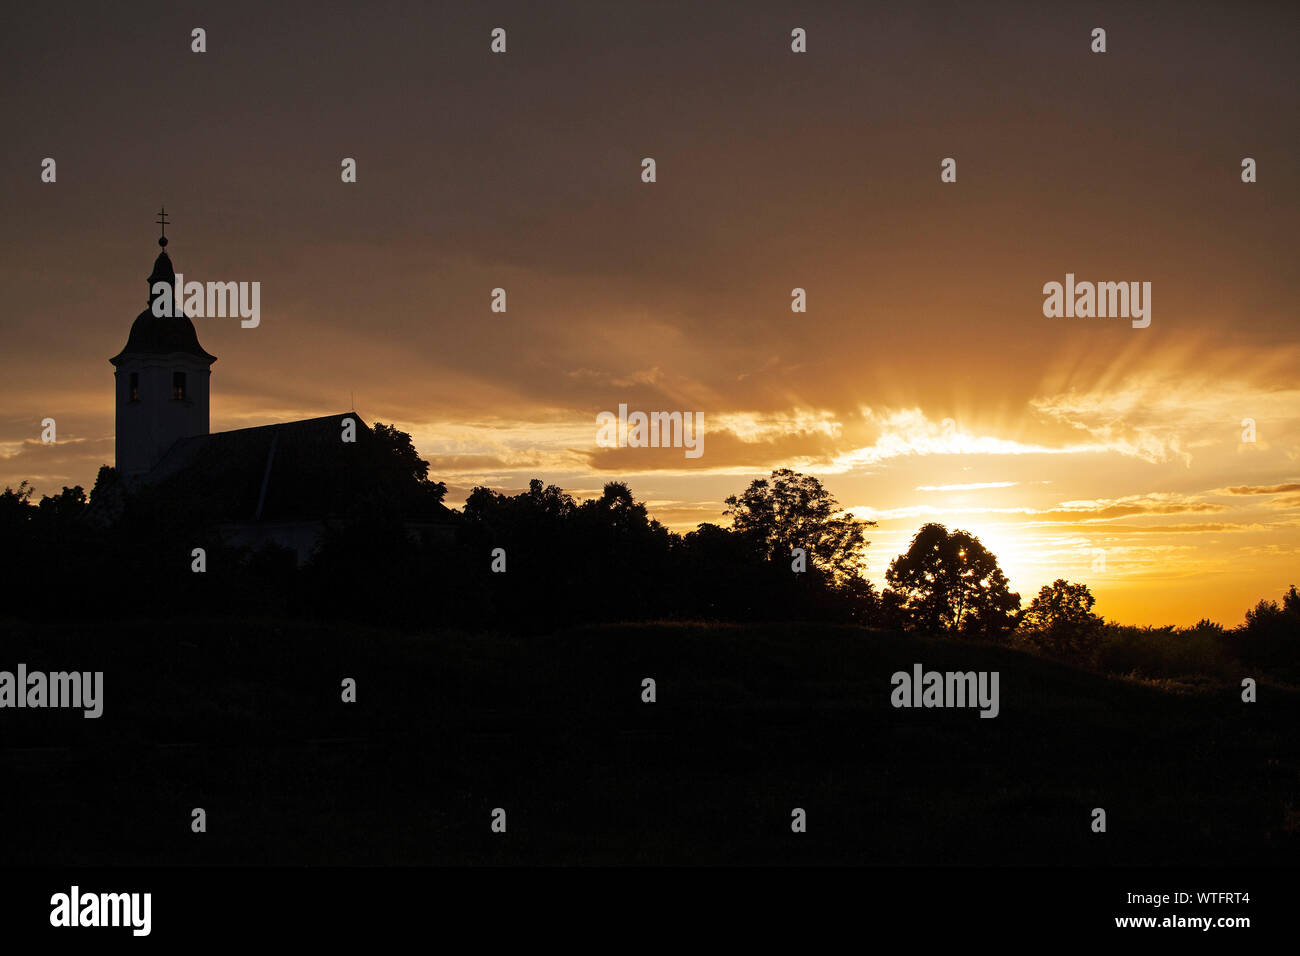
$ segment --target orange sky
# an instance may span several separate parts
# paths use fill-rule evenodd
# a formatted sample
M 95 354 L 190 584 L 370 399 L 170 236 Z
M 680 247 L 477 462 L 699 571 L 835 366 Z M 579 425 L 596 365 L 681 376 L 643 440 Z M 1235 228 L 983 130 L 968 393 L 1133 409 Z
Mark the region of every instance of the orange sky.
M 261 326 L 197 318 L 200 341 L 213 354 L 213 430 L 347 410 L 406 428 L 457 506 L 474 484 L 518 490 L 533 476 L 585 495 L 618 477 L 677 531 L 720 518 L 723 498 L 778 466 L 817 474 L 845 506 L 877 521 L 867 567 L 875 580 L 924 521 L 972 530 L 995 552 L 1025 600 L 1055 576 L 1088 582 L 1104 616 L 1131 623 L 1239 622 L 1246 608 L 1300 581 L 1300 351 L 1296 309 L 1297 116 L 1293 10 L 1251 19 L 1225 4 L 1055 13 L 1024 5 L 792 13 L 784 4 L 611 10 L 595 3 L 438 13 L 382 4 L 357 17 L 235 4 L 208 12 L 209 53 L 188 52 L 195 11 L 161 6 L 143 23 L 108 10 L 35 12 L 0 41 L 13 75 L 0 100 L 10 130 L 0 268 L 7 307 L 0 430 L 0 483 L 91 484 L 98 464 L 112 462 L 111 365 L 145 299 L 160 201 L 172 215 L 170 254 L 187 278 L 262 282 Z M 1082 280 L 1152 282 L 1152 321 L 1044 318 L 1042 286 L 1070 272 Z M 598 448 L 595 415 L 618 408 L 704 412 L 704 451 Z M 487 31 L 501 21 L 511 33 L 506 57 L 487 54 Z M 1110 53 L 1088 52 L 1093 19 L 1109 28 Z M 789 53 L 790 26 L 808 29 L 809 54 Z M 939 183 L 939 159 L 957 158 L 958 182 Z M 341 157 L 358 159 L 358 183 L 339 182 Z M 60 442 L 42 446 L 39 422 L 56 418 Z M 1240 182 L 1241 157 L 1258 160 L 1259 183 Z M 58 183 L 39 182 L 42 157 L 58 159 Z M 639 182 L 642 157 L 657 159 L 658 183 Z M 508 313 L 488 311 L 494 287 L 508 290 Z M 793 287 L 807 289 L 808 313 L 789 311 Z M 1256 441 L 1242 441 L 1244 418 L 1255 420 Z

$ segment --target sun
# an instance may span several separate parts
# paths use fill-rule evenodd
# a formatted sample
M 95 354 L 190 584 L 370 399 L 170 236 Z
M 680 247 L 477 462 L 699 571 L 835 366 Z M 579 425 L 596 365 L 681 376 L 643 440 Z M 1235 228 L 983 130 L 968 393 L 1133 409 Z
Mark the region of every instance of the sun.
M 1025 593 L 1023 589 L 1031 586 L 1041 574 L 1034 566 L 1033 555 L 1034 547 L 1022 530 L 1005 523 L 981 522 L 962 521 L 948 525 L 950 531 L 959 527 L 973 535 L 996 557 L 998 565 L 1009 580 L 1012 590 L 1019 590 L 1023 598 Z

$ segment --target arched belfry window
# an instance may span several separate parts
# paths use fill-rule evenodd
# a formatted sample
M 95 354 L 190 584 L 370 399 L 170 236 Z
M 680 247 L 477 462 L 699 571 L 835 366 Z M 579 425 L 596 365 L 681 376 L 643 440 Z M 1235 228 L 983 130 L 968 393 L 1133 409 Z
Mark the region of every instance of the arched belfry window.
M 181 371 L 173 372 L 173 381 L 172 396 L 173 400 L 182 401 L 187 400 L 186 379 L 186 373 Z
M 129 401 L 134 402 L 139 402 L 139 372 L 131 372 L 129 375 Z

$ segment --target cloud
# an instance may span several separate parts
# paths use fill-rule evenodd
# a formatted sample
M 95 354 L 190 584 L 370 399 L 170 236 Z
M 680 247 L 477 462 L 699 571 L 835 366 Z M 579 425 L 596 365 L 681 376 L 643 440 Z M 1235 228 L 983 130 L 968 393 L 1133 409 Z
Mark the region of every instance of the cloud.
M 931 505 L 910 505 L 887 509 L 858 506 L 849 509 L 855 516 L 881 521 L 909 518 L 926 518 L 993 515 L 1018 516 L 1035 519 L 1040 523 L 1056 523 L 1073 524 L 1108 520 L 1112 518 L 1143 514 L 1156 515 L 1220 513 L 1229 510 L 1228 506 L 1204 501 L 1196 497 L 1166 493 L 1149 493 L 1114 499 L 1077 500 L 1062 502 L 1053 507 L 1043 508 L 1025 506 L 1015 507 L 943 507 Z
M 1085 515 L 1094 521 L 1136 514 L 1162 515 L 1188 513 L 1219 513 L 1229 509 L 1224 505 L 1202 501 L 1198 497 L 1171 493 L 1148 493 L 1140 495 L 1131 495 L 1116 499 L 1098 499 L 1061 502 L 1057 509 L 1040 512 L 1046 516 L 1076 516 Z
M 1107 535 L 1116 534 L 1142 535 L 1186 534 L 1215 533 L 1243 533 L 1266 532 L 1277 530 L 1280 525 L 1257 523 L 1206 522 L 1202 523 L 1169 524 L 1155 525 L 1121 525 L 1108 523 L 1097 530 Z
M 1300 347 L 1288 344 L 1263 347 L 1210 341 L 1203 333 L 1179 338 L 1179 345 L 1154 350 L 1136 342 L 1100 370 L 1063 355 L 1043 376 L 1049 387 L 1030 400 L 1030 406 L 1047 421 L 1062 424 L 1125 455 L 1152 463 L 1177 462 L 1190 466 L 1196 450 L 1215 446 L 1268 447 L 1268 442 L 1293 436 L 1300 425 L 1300 393 L 1289 370 L 1300 364 Z M 1256 442 L 1240 441 L 1246 418 L 1256 423 Z
M 1102 443 L 1082 443 L 1053 446 L 1004 438 L 989 434 L 980 434 L 958 425 L 954 419 L 946 418 L 938 422 L 931 419 L 919 408 L 878 411 L 868 407 L 860 410 L 864 419 L 878 428 L 879 436 L 870 444 L 837 453 L 830 471 L 841 471 L 877 465 L 890 459 L 913 455 L 1023 456 L 1030 455 L 1089 454 L 1108 450 Z
M 0 485 L 16 487 L 24 479 L 34 487 L 39 495 L 57 493 L 61 486 L 81 484 L 88 492 L 93 483 L 100 464 L 112 464 L 114 457 L 114 441 L 113 437 L 99 438 L 60 437 L 56 442 L 48 443 L 30 439 L 3 443 L 0 447 Z
M 1208 492 L 1210 494 L 1241 496 L 1248 495 L 1275 495 L 1290 492 L 1300 492 L 1300 483 L 1287 483 L 1268 486 L 1247 485 L 1235 486 L 1218 489 Z

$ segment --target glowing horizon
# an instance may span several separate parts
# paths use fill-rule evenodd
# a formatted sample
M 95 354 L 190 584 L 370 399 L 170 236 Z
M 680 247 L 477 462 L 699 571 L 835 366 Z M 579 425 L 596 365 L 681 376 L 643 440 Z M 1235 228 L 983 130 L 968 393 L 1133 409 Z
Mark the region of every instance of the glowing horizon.
M 1300 581 L 1300 272 L 1293 268 L 1300 181 L 1288 171 L 1296 146 L 1292 41 L 1265 21 L 1233 17 L 1229 44 L 1218 13 L 1171 4 L 1107 13 L 1115 48 L 1101 57 L 1054 18 L 996 5 L 946 14 L 942 30 L 923 8 L 800 14 L 815 44 L 805 56 L 786 51 L 787 12 L 757 4 L 751 16 L 700 8 L 685 31 L 670 16 L 591 7 L 572 22 L 529 7 L 511 14 L 518 41 L 507 58 L 458 38 L 429 56 L 428 39 L 482 33 L 474 11 L 405 11 L 400 31 L 384 15 L 348 23 L 349 82 L 324 55 L 300 61 L 286 83 L 282 35 L 309 49 L 339 50 L 329 27 L 279 10 L 258 10 L 251 33 L 240 11 L 210 10 L 212 34 L 240 39 L 203 58 L 157 41 L 111 10 L 83 10 L 70 33 L 56 11 L 33 9 L 3 37 L 14 72 L 42 94 L 10 96 L 9 214 L 0 218 L 8 333 L 1 361 L 0 486 L 30 480 L 42 494 L 93 483 L 98 465 L 114 462 L 111 365 L 146 297 L 162 202 L 174 268 L 191 279 L 260 282 L 260 324 L 196 318 L 201 346 L 218 357 L 210 379 L 213 432 L 350 410 L 409 432 L 456 507 L 475 484 L 517 493 L 534 477 L 584 496 L 620 479 L 673 531 L 722 520 L 723 499 L 782 466 L 818 477 L 845 509 L 877 519 L 866 567 L 874 581 L 927 520 L 974 532 L 993 550 L 1024 602 L 1057 576 L 1089 584 L 1105 617 L 1134 624 L 1239 623 L 1246 609 Z M 617 406 L 704 414 L 704 450 L 599 447 L 595 416 Z M 1146 328 L 1124 319 L 1045 315 L 1044 285 L 1066 279 L 1145 283 Z M 408 114 L 412 85 L 435 92 L 437 122 Z M 86 110 L 86 76 L 120 109 Z M 1153 75 L 1151 63 L 1197 62 L 1198 70 Z M 39 181 L 44 156 L 59 159 L 57 183 Z M 157 116 L 183 117 L 160 147 Z M 58 444 L 39 441 L 44 417 L 58 421 Z M 1258 160 L 1258 182 L 1241 181 L 1242 157 Z M 340 181 L 341 158 L 356 157 L 356 182 Z M 639 180 L 645 156 L 658 161 L 657 182 Z M 57 62 L 42 54 L 53 35 L 66 45 Z M 956 182 L 940 181 L 943 158 L 956 158 Z M 494 289 L 508 291 L 508 310 L 493 312 Z M 805 290 L 807 312 L 791 311 L 794 289 Z M 220 89 L 206 67 L 223 56 Z

